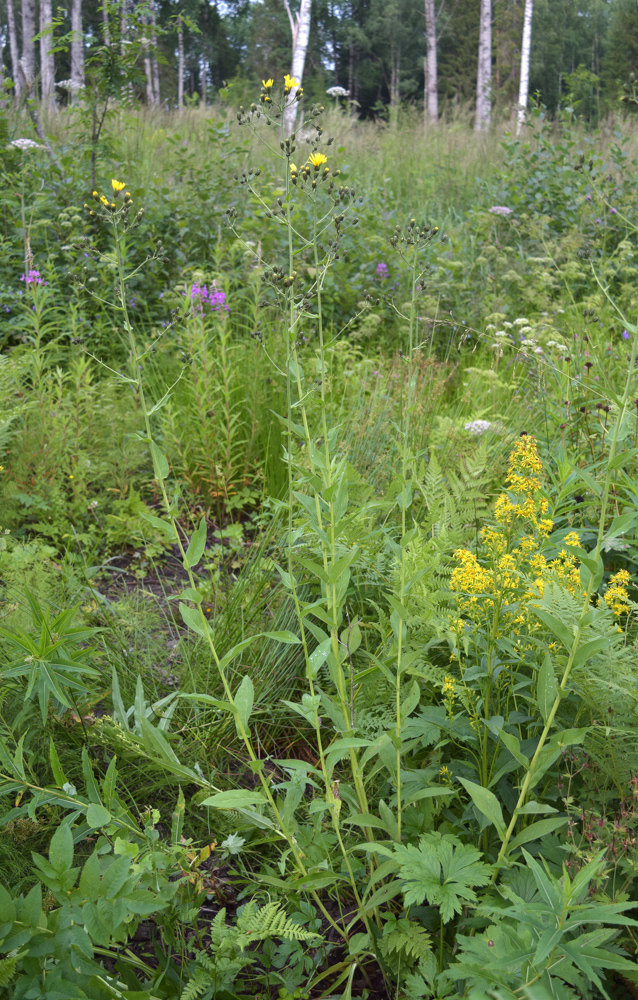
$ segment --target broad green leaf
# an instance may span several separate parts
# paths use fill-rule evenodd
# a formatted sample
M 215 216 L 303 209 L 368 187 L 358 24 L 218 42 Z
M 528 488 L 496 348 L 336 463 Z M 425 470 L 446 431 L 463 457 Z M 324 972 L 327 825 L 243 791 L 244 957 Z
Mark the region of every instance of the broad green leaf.
M 156 528 L 164 532 L 171 540 L 175 540 L 175 531 L 171 523 L 146 511 L 141 511 L 139 515 Z
M 248 731 L 249 727 L 249 721 L 253 706 L 254 700 L 254 689 L 252 681 L 247 673 L 243 678 L 239 688 L 234 697 L 234 701 L 237 712 L 238 732 L 241 736 L 240 724 L 244 731 Z
M 589 641 L 578 648 L 573 660 L 573 667 L 577 668 L 584 665 L 592 656 L 606 648 L 610 643 L 609 637 L 602 636 Z
M 459 780 L 471 797 L 474 804 L 479 811 L 487 818 L 490 823 L 494 825 L 500 837 L 503 838 L 505 834 L 505 826 L 500 803 L 494 794 L 490 790 L 467 779 L 460 777 Z
M 54 833 L 49 846 L 49 861 L 57 873 L 62 873 L 71 868 L 73 860 L 73 836 L 68 824 L 64 823 Z
M 512 734 L 510 734 L 501 729 L 499 733 L 500 738 L 509 751 L 518 763 L 527 769 L 529 766 L 529 759 L 520 751 L 520 742 L 517 737 Z
M 220 809 L 241 809 L 248 808 L 252 806 L 265 804 L 267 801 L 264 795 L 259 792 L 240 789 L 219 792 L 203 800 L 202 805 Z
M 93 802 L 89 804 L 87 811 L 87 822 L 89 826 L 96 829 L 107 825 L 111 820 L 111 812 L 102 805 Z
M 271 631 L 263 633 L 266 637 L 279 642 L 287 644 L 300 644 L 301 640 L 299 637 L 289 630 L 283 630 L 279 631 Z
M 557 636 L 566 648 L 570 651 L 574 640 L 574 636 L 562 622 L 554 616 L 540 608 L 530 605 L 533 611 L 553 634 Z
M 61 766 L 55 745 L 52 738 L 50 740 L 50 761 L 53 774 L 57 787 L 61 788 L 67 783 L 67 779 Z
M 544 722 L 547 723 L 549 716 L 558 694 L 558 685 L 555 678 L 554 668 L 549 652 L 545 657 L 538 674 L 537 689 L 537 695 L 538 705 Z
M 197 634 L 203 638 L 208 638 L 209 634 L 209 627 L 207 622 L 203 620 L 199 610 L 189 607 L 183 603 L 179 603 L 179 609 L 182 617 L 187 626 Z
M 155 471 L 159 479 L 162 480 L 166 479 L 169 474 L 169 463 L 165 456 L 153 440 L 150 445 Z
M 205 548 L 207 536 L 207 525 L 206 518 L 202 518 L 199 526 L 192 536 L 185 556 L 185 567 L 193 569 L 200 561 Z
M 541 838 L 559 829 L 567 823 L 568 817 L 551 817 L 533 823 L 524 829 L 516 836 L 511 841 L 508 847 L 508 853 L 522 845 Z

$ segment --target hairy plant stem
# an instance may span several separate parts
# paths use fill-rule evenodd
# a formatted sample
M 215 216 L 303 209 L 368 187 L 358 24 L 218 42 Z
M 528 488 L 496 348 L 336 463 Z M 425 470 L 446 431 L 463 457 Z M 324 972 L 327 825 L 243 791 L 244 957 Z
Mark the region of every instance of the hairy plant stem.
M 509 825 L 504 835 L 496 862 L 493 878 L 497 878 L 498 870 L 505 857 L 518 817 L 518 812 L 524 805 L 539 757 L 553 725 L 555 717 L 568 683 L 585 625 L 583 620 L 590 609 L 594 583 L 594 575 L 590 571 L 579 623 L 575 631 L 567 662 L 559 686 L 559 693 L 555 699 L 541 734 L 538 745 L 522 784 L 518 800 Z M 621 426 L 628 410 L 638 351 L 638 333 L 634 333 L 632 347 L 623 395 L 621 399 L 617 418 L 610 441 L 606 472 L 601 500 L 601 508 L 595 550 L 589 555 L 598 563 L 603 542 L 607 509 L 611 487 L 613 469 L 612 464 L 616 455 L 616 449 Z
M 117 220 L 113 217 L 113 227 L 117 264 L 119 293 L 125 328 L 128 337 L 134 381 L 137 388 L 149 447 L 152 441 L 152 436 L 149 413 L 145 397 L 142 379 L 139 375 L 139 363 L 136 343 L 126 304 L 126 282 L 122 249 L 122 236 L 118 229 Z M 236 711 L 235 716 L 238 733 L 249 756 L 253 771 L 257 773 L 265 796 L 278 825 L 280 833 L 288 843 L 298 869 L 302 876 L 308 875 L 294 835 L 287 829 L 274 798 L 262 764 L 255 752 L 248 732 Z M 186 558 L 186 552 L 180 533 L 177 520 L 155 454 L 151 448 L 156 481 L 160 489 L 166 515 L 172 527 L 174 535 L 191 588 L 196 590 L 196 580 Z M 209 625 L 200 602 L 198 606 L 202 630 L 207 642 L 228 702 L 234 707 L 235 703 L 229 683 L 220 661 Z M 311 891 L 311 895 L 324 916 L 342 938 L 347 939 L 347 935 L 327 910 L 315 891 Z

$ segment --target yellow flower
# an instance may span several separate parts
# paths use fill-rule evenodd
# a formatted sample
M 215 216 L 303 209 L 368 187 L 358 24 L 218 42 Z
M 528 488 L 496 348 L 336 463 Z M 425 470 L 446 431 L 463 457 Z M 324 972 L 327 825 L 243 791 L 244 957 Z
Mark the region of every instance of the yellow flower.
M 287 94 L 289 93 L 291 89 L 299 85 L 299 83 L 295 78 L 290 76 L 291 75 L 286 74 L 284 78 L 284 93 Z
M 298 169 L 294 163 L 290 163 L 290 171 L 293 175 L 298 173 Z
M 113 178 L 111 182 L 114 193 L 117 194 L 122 191 L 126 187 L 125 182 L 121 182 Z
M 270 90 L 274 84 L 274 80 L 271 78 L 267 80 L 262 80 L 262 85 L 265 90 Z
M 604 596 L 606 605 L 612 610 L 615 617 L 618 617 L 629 610 L 629 597 L 627 589 L 626 589 L 630 582 L 630 575 L 628 571 L 624 570 L 620 570 L 610 579 L 608 588 Z
M 100 201 L 107 207 L 109 207 L 109 202 L 107 198 L 103 195 L 100 197 Z
M 315 152 L 310 155 L 309 160 L 310 163 L 317 171 L 321 165 L 327 162 L 327 158 L 324 154 Z

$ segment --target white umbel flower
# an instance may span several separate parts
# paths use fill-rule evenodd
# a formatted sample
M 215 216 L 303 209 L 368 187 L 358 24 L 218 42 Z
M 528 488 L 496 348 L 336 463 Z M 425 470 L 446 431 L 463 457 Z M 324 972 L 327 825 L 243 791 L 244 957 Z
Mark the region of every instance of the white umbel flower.
M 469 422 L 464 425 L 464 429 L 471 434 L 479 436 L 481 435 L 490 429 L 492 425 L 489 421 L 479 419 Z
M 10 145 L 21 150 L 36 149 L 44 149 L 45 147 L 38 143 L 28 138 L 19 138 L 11 141 Z

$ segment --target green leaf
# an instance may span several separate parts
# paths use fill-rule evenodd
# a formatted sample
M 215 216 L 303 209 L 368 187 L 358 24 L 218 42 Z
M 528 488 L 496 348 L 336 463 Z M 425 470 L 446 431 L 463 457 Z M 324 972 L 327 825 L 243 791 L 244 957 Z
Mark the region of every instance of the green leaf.
M 57 873 L 61 874 L 71 868 L 73 860 L 73 837 L 69 825 L 64 823 L 57 829 L 52 838 L 49 847 L 49 860 L 51 865 Z
M 80 891 L 85 898 L 90 901 L 96 901 L 100 895 L 100 870 L 98 854 L 94 852 L 88 859 L 83 868 L 80 878 L 79 887 Z
M 67 783 L 67 779 L 61 766 L 55 745 L 52 738 L 50 740 L 50 761 L 53 774 L 57 787 L 61 788 Z
M 172 540 L 176 540 L 175 531 L 171 523 L 146 511 L 140 511 L 140 516 L 156 528 L 162 531 Z
M 530 605 L 534 612 L 552 633 L 558 637 L 567 650 L 571 650 L 574 640 L 574 636 L 564 624 L 559 619 L 540 608 Z
M 273 640 L 287 644 L 301 644 L 301 639 L 292 632 L 288 630 L 282 630 L 280 631 L 275 631 L 262 633 L 267 637 Z
M 169 474 L 169 464 L 166 458 L 155 442 L 151 440 L 150 445 L 155 470 L 157 477 L 161 480 L 166 479 Z
M 602 636 L 589 641 L 578 648 L 573 660 L 573 667 L 577 668 L 585 664 L 589 658 L 606 648 L 610 643 L 610 638 L 606 636 Z
M 501 806 L 493 792 L 482 786 L 459 776 L 459 780 L 471 797 L 474 804 L 479 811 L 487 818 L 490 823 L 494 825 L 500 837 L 504 839 L 505 833 L 505 826 Z
M 568 817 L 552 817 L 546 819 L 540 820 L 531 824 L 521 831 L 517 836 L 513 838 L 508 847 L 508 853 L 522 845 L 541 838 L 563 827 L 568 821 Z
M 203 638 L 208 638 L 209 634 L 209 625 L 203 620 L 199 610 L 189 607 L 183 603 L 179 603 L 179 609 L 182 617 L 187 626 L 197 634 Z
M 499 735 L 502 741 L 515 759 L 519 764 L 527 769 L 529 766 L 529 759 L 520 751 L 520 742 L 517 737 L 512 734 L 507 733 L 501 729 Z
M 199 526 L 192 536 L 184 560 L 186 568 L 193 568 L 200 562 L 205 548 L 207 536 L 207 525 L 206 518 L 202 518 Z
M 246 732 L 249 727 L 249 721 L 253 706 L 254 700 L 254 689 L 252 681 L 248 675 L 245 675 L 235 695 L 234 700 L 235 706 L 237 710 L 237 721 Z M 237 728 L 241 736 L 239 724 Z
M 87 821 L 89 826 L 96 829 L 104 826 L 110 823 L 112 818 L 110 812 L 102 805 L 93 802 L 89 804 L 87 811 Z
M 247 808 L 252 806 L 265 804 L 267 801 L 264 795 L 259 792 L 240 789 L 219 792 L 203 800 L 202 805 L 220 809 L 240 809 Z
M 555 678 L 554 667 L 549 653 L 546 655 L 538 674 L 537 689 L 537 697 L 539 709 L 546 724 L 558 694 L 558 685 Z

